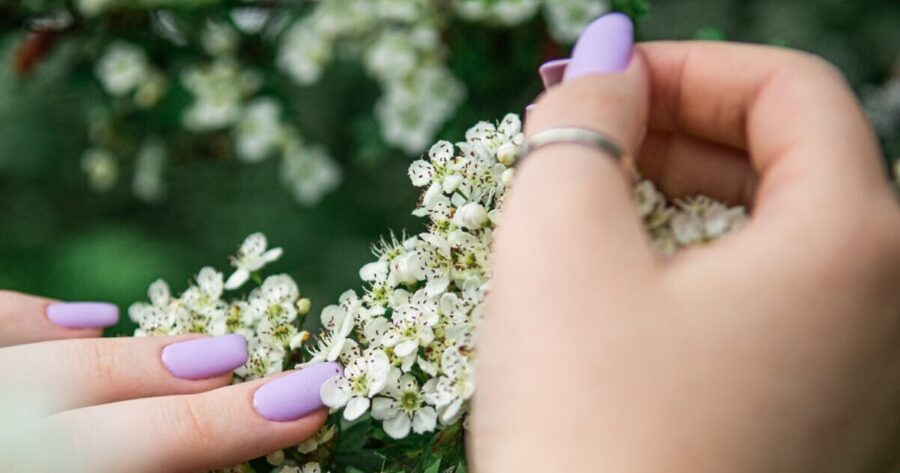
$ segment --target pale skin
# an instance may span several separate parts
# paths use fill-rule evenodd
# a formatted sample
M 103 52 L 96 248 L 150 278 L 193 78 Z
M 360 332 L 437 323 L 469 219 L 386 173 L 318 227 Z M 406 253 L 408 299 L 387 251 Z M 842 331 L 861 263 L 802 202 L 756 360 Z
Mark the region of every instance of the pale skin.
M 294 446 L 312 436 L 325 422 L 328 412 L 324 409 L 295 421 L 275 422 L 264 419 L 252 409 L 252 396 L 256 389 L 272 377 L 231 386 L 231 374 L 200 380 L 179 379 L 168 372 L 159 358 L 163 346 L 197 336 L 129 338 L 100 338 L 100 329 L 68 329 L 52 324 L 44 315 L 46 307 L 52 300 L 0 290 L 0 399 L 13 399 L 34 411 L 34 418 L 26 423 L 40 428 L 34 439 L 41 454 L 14 459 L 25 463 L 2 464 L 11 471 L 132 472 L 195 472 L 226 467 L 265 455 L 275 450 Z
M 666 259 L 654 254 L 640 224 L 623 167 L 593 148 L 574 144 L 553 145 L 535 152 L 522 164 L 497 233 L 492 288 L 480 340 L 469 447 L 475 471 L 658 472 L 862 472 L 887 470 L 897 459 L 900 424 L 900 212 L 885 177 L 877 140 L 840 72 L 820 58 L 783 49 L 719 43 L 666 42 L 641 44 L 624 73 L 585 76 L 552 88 L 538 100 L 526 121 L 526 136 L 550 127 L 577 126 L 599 130 L 617 139 L 636 159 L 638 166 L 671 196 L 700 193 L 752 207 L 753 219 L 746 228 L 715 243 Z
M 700 193 L 753 207 L 750 226 L 716 243 L 665 259 L 654 254 L 641 228 L 624 169 L 598 151 L 578 145 L 555 145 L 533 153 L 520 169 L 498 232 L 489 307 L 479 341 L 478 382 L 468 444 L 474 469 L 480 472 L 558 471 L 801 472 L 875 471 L 893 462 L 900 427 L 900 212 L 885 180 L 875 137 L 838 71 L 817 58 L 787 50 L 723 44 L 651 43 L 639 46 L 628 71 L 619 74 L 587 76 L 551 89 L 527 118 L 527 134 L 559 125 L 598 129 L 616 139 L 635 157 L 639 168 L 672 196 Z M 325 411 L 291 422 L 268 422 L 254 412 L 249 399 L 262 380 L 230 387 L 230 375 L 195 382 L 172 377 L 159 362 L 159 350 L 176 338 L 99 339 L 99 330 L 69 330 L 51 324 L 43 315 L 49 300 L 4 291 L 0 299 L 0 378 L 4 386 L 31 386 L 62 394 L 41 404 L 41 421 L 52 431 L 70 434 L 60 448 L 69 471 L 199 471 L 233 464 L 300 443 L 324 423 Z

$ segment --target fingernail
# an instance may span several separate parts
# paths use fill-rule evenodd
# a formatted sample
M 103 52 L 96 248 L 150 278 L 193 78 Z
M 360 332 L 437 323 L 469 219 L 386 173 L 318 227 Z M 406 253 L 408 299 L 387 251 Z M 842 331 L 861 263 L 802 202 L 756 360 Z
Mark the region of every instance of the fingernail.
M 525 109 L 526 113 L 531 112 L 535 107 L 536 109 L 536 104 L 532 103 L 532 104 L 527 105 Z
M 169 372 L 179 378 L 195 380 L 208 378 L 227 373 L 241 366 L 246 362 L 248 357 L 246 338 L 239 334 L 231 334 L 222 336 L 197 339 L 173 343 L 164 347 L 161 353 L 162 362 Z
M 545 88 L 549 88 L 562 82 L 566 68 L 571 60 L 569 58 L 552 60 L 542 64 L 539 68 L 539 73 Z
M 619 72 L 625 70 L 629 64 L 633 48 L 633 24 L 627 15 L 620 13 L 610 13 L 595 20 L 583 31 L 574 48 L 571 61 L 565 72 L 565 80 L 573 79 L 587 74 L 608 73 Z
M 253 405 L 256 411 L 264 418 L 274 421 L 289 421 L 298 419 L 324 407 L 320 393 L 321 386 L 329 379 L 342 373 L 341 366 L 333 362 L 328 362 L 311 365 L 287 375 L 280 377 L 261 386 L 254 394 Z
M 46 315 L 51 322 L 62 327 L 75 329 L 82 328 L 101 328 L 115 325 L 119 317 L 119 311 L 117 306 L 109 303 L 95 302 L 69 302 L 67 303 L 54 303 L 46 306 Z

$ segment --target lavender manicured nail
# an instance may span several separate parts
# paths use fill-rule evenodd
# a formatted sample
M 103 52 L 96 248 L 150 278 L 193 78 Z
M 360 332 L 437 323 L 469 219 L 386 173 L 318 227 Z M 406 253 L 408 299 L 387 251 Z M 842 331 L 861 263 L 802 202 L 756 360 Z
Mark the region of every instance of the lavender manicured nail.
M 233 334 L 216 337 L 202 338 L 174 343 L 166 346 L 161 353 L 162 362 L 169 372 L 179 378 L 195 380 L 213 377 L 229 372 L 243 365 L 248 358 L 247 343 L 244 336 L 237 334 Z
M 627 68 L 632 55 L 633 45 L 633 23 L 627 15 L 620 13 L 610 13 L 595 20 L 583 31 L 573 50 L 572 58 L 565 72 L 565 81 L 589 74 L 621 72 Z
M 255 409 L 262 417 L 274 421 L 292 421 L 303 417 L 323 407 L 320 393 L 321 387 L 329 378 L 341 374 L 341 366 L 333 362 L 315 364 L 276 379 L 265 384 L 258 388 L 253 397 L 253 405 Z
M 549 61 L 541 65 L 539 69 L 539 73 L 545 88 L 549 89 L 549 88 L 562 82 L 565 71 L 571 59 L 566 58 Z
M 109 303 L 95 302 L 68 302 L 66 303 L 54 303 L 46 306 L 46 315 L 51 322 L 59 326 L 75 329 L 86 328 L 101 328 L 115 325 L 119 317 L 119 311 L 117 306 Z

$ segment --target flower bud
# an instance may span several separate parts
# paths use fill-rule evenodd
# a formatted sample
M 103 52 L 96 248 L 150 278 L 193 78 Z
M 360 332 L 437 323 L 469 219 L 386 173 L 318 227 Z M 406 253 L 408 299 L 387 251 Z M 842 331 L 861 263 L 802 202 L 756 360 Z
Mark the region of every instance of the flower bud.
M 278 450 L 271 453 L 266 456 L 266 459 L 269 464 L 275 466 L 281 465 L 285 460 L 285 455 L 282 450 Z
M 515 173 L 514 169 L 510 168 L 503 172 L 501 179 L 502 183 L 505 187 L 509 187 L 512 183 Z
M 506 166 L 511 166 L 516 160 L 519 152 L 518 148 L 513 142 L 507 142 L 500 146 L 497 152 L 497 158 L 499 162 Z
M 464 205 L 457 210 L 456 217 L 459 225 L 469 229 L 477 229 L 483 226 L 487 219 L 487 213 L 485 209 L 480 203 L 471 202 Z
M 305 298 L 298 299 L 296 303 L 296 307 L 299 315 L 304 315 L 308 314 L 311 308 L 311 302 L 309 298 Z

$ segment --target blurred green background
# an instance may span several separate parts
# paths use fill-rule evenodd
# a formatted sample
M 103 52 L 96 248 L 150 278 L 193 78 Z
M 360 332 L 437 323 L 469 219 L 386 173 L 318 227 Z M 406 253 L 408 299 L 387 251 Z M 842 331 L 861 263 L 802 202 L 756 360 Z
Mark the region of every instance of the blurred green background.
M 136 200 L 126 185 L 100 195 L 89 189 L 80 167 L 80 155 L 88 143 L 83 108 L 88 98 L 82 94 L 78 75 L 72 75 L 65 47 L 55 49 L 31 76 L 17 77 L 10 68 L 13 52 L 23 33 L 9 29 L 0 35 L 0 287 L 69 300 L 107 300 L 125 306 L 143 298 L 148 284 L 162 276 L 179 292 L 204 264 L 228 270 L 227 258 L 247 234 L 260 230 L 287 253 L 270 269 L 291 274 L 314 304 L 314 311 L 335 300 L 342 291 L 359 285 L 358 268 L 370 259 L 370 244 L 393 229 L 416 231 L 420 228 L 410 213 L 417 197 L 405 174 L 411 158 L 380 144 L 370 112 L 377 93 L 356 64 L 339 63 L 328 70 L 326 80 L 298 96 L 304 112 L 298 117 L 344 166 L 344 183 L 314 208 L 300 207 L 278 183 L 277 164 L 271 160 L 252 166 L 234 160 L 182 159 L 167 169 L 168 199 L 153 205 Z M 838 64 L 859 92 L 884 109 L 885 103 L 876 92 L 896 74 L 900 57 L 900 2 L 895 0 L 655 0 L 639 28 L 643 39 L 685 39 L 697 37 L 781 44 L 817 53 Z M 522 110 L 541 89 L 535 70 L 542 61 L 565 53 L 547 48 L 536 31 L 545 27 L 538 19 L 509 30 L 465 23 L 452 26 L 450 66 L 469 88 L 468 100 L 439 136 L 452 140 L 460 139 L 466 129 L 480 119 L 499 119 L 505 112 Z M 900 104 L 894 104 L 881 131 L 887 156 L 900 156 L 900 140 L 889 115 L 900 113 Z M 125 320 L 109 333 L 130 333 L 130 323 Z

